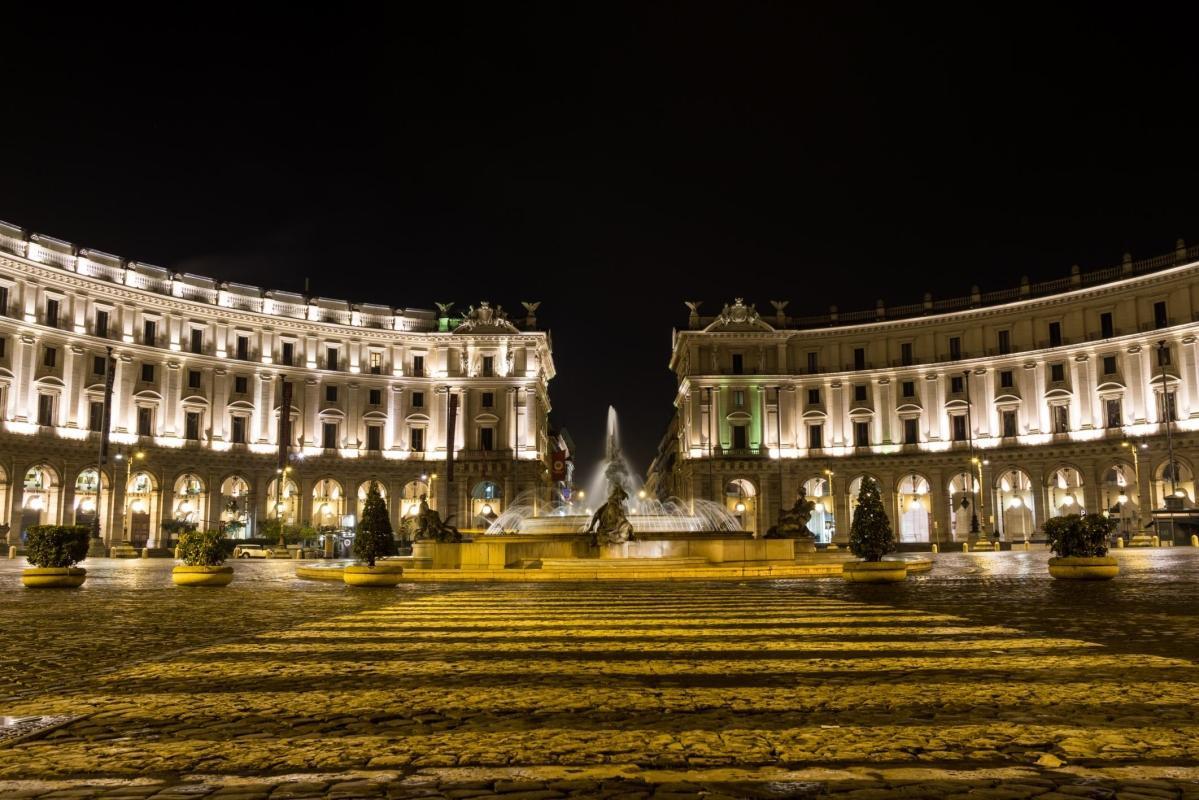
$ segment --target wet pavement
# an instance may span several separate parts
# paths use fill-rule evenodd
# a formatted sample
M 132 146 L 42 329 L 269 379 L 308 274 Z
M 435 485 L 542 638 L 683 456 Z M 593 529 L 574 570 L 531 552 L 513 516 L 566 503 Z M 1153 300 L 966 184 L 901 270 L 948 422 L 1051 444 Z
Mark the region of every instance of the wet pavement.
M 24 591 L 17 582 L 20 562 L 0 562 L 0 716 L 62 715 L 75 718 L 45 735 L 0 747 L 0 797 L 211 797 L 252 799 L 313 797 L 505 797 L 509 800 L 597 797 L 1118 797 L 1199 797 L 1199 603 L 1199 550 L 1119 551 L 1123 575 L 1111 583 L 1057 582 L 1047 577 L 1045 552 L 941 554 L 934 570 L 895 586 L 861 586 L 837 580 L 639 584 L 418 585 L 374 592 L 294 579 L 294 562 L 237 562 L 233 586 L 212 590 L 174 588 L 166 560 L 92 562 L 84 589 L 65 592 Z

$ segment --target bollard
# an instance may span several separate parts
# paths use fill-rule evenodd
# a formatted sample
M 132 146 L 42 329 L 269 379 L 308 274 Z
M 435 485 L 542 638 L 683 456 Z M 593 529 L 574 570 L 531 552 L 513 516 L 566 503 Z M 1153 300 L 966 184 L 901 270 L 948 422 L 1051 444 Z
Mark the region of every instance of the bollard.
M 1154 535 L 1151 540 L 1152 546 L 1156 548 L 1160 546 L 1160 537 Z
M 939 553 L 939 549 L 938 544 L 934 543 L 931 546 L 931 554 L 935 554 Z
M 1190 543 L 1192 547 L 1199 547 L 1199 535 L 1195 535 L 1193 534 L 1190 538 Z
M 174 559 L 178 561 L 181 557 L 180 552 L 180 546 L 177 545 L 174 549 Z
M 1122 549 L 1125 547 L 1125 543 L 1123 537 L 1118 537 L 1116 541 L 1116 546 L 1118 549 Z
M 15 545 L 9 547 L 8 552 L 8 559 L 17 559 L 17 548 Z
M 969 551 L 969 546 L 968 542 L 963 542 L 962 545 L 962 552 L 964 553 L 968 553 Z
M 299 548 L 292 551 L 294 560 L 298 560 L 303 558 L 303 548 Z
M 149 548 L 141 548 L 140 558 L 149 558 Z

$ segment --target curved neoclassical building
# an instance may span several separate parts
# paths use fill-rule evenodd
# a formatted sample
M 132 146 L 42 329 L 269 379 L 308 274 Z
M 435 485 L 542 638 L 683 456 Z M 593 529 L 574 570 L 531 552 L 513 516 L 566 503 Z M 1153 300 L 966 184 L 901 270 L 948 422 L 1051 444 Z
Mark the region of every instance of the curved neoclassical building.
M 162 523 L 181 519 L 251 537 L 263 519 L 330 530 L 352 529 L 369 480 L 379 481 L 397 525 L 424 493 L 462 528 L 477 525 L 517 495 L 543 487 L 546 478 L 548 392 L 554 369 L 547 334 L 536 330 L 535 303 L 516 324 L 486 302 L 462 315 L 445 306 L 438 312 L 314 298 L 183 274 L 105 254 L 0 223 L 0 515 L 8 522 L 10 543 L 33 523 L 90 523 L 99 512 L 103 539 L 150 547 L 164 542 Z M 109 464 L 98 470 L 108 349 L 115 365 Z M 455 481 L 445 480 L 450 400 L 455 397 Z M 280 474 L 279 414 L 288 414 L 286 471 Z M 291 402 L 282 407 L 285 383 Z
M 1199 425 L 1196 344 L 1199 322 L 1199 249 L 1181 243 L 1168 255 L 1085 274 L 1076 268 L 1069 278 L 962 298 L 866 311 L 807 318 L 788 317 L 780 300 L 769 316 L 738 300 L 713 317 L 701 316 L 694 302 L 687 330 L 675 332 L 671 365 L 678 378 L 677 413 L 650 472 L 657 492 L 721 500 L 740 512 L 747 528 L 762 532 L 776 520 L 780 498 L 790 507 L 801 488 L 818 504 L 809 526 L 822 540 L 845 541 L 862 477 L 876 477 L 897 534 L 905 542 L 951 542 L 981 535 L 1016 541 L 1035 537 L 1046 518 L 1078 510 L 1118 516 L 1122 530 L 1132 535 L 1156 521 L 1158 529 L 1184 531 L 1195 501 L 1194 474 Z

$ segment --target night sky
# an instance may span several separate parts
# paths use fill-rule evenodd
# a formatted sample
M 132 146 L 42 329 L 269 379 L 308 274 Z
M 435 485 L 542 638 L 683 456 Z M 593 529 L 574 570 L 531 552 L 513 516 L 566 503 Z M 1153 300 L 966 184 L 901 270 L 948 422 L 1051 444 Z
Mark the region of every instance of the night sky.
M 922 16 L 907 3 L 813 11 L 794 3 L 591 5 L 591 10 L 520 11 L 497 2 L 435 18 L 361 10 L 330 16 L 290 10 L 270 18 L 208 6 L 190 16 L 6 19 L 1 58 L 5 101 L 0 136 L 0 219 L 139 261 L 272 288 L 302 290 L 305 275 L 317 295 L 406 306 L 493 301 L 516 315 L 522 300 L 540 300 L 539 321 L 552 331 L 558 377 L 551 385 L 555 422 L 573 432 L 584 465 L 599 455 L 607 404 L 622 414 L 626 448 L 644 470 L 671 414 L 674 382 L 668 368 L 672 327 L 686 325 L 685 299 L 705 299 L 708 314 L 740 294 L 771 314 L 770 299 L 789 299 L 795 314 L 919 301 L 926 290 L 943 297 L 1066 275 L 1074 262 L 1090 269 L 1171 250 L 1177 237 L 1199 242 L 1198 80 L 1192 20 L 1109 14 L 1096 5 L 1049 13 L 1044 4 L 1010 16 Z

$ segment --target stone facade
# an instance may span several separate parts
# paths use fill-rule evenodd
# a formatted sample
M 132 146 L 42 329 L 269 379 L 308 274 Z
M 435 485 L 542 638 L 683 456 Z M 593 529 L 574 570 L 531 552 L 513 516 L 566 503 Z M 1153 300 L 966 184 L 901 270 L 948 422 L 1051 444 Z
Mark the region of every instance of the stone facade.
M 1194 509 L 1193 469 L 1199 437 L 1196 337 L 1199 327 L 1199 249 L 1178 243 L 1177 252 L 1092 273 L 1075 272 L 1066 279 L 944 301 L 888 309 L 882 301 L 871 311 L 800 318 L 785 314 L 787 302 L 775 301 L 772 315 L 738 299 L 713 317 L 703 317 L 693 301 L 688 329 L 675 332 L 671 365 L 678 379 L 677 413 L 649 476 L 658 493 L 722 500 L 741 511 L 746 527 L 761 533 L 777 520 L 780 498 L 790 507 L 802 486 L 818 505 L 810 526 L 820 538 L 845 541 L 860 479 L 869 474 L 880 482 L 884 501 L 901 540 L 947 542 L 985 536 L 1017 540 L 1034 537 L 1047 517 L 1077 510 L 1115 515 L 1128 534 L 1145 527 L 1166 501 Z M 1168 427 L 1177 466 L 1170 469 L 1163 407 L 1172 407 L 1175 421 Z
M 316 298 L 185 275 L 86 249 L 0 223 L 0 516 L 10 523 L 10 539 L 35 522 L 88 522 L 99 506 L 104 539 L 158 545 L 165 520 L 186 519 L 208 527 L 233 522 L 237 535 L 250 536 L 261 519 L 335 529 L 352 526 L 368 481 L 379 480 L 396 524 L 423 492 L 461 527 L 477 526 L 521 492 L 539 493 L 546 486 L 548 385 L 555 372 L 547 334 L 536 330 L 535 303 L 525 304 L 528 316 L 515 322 L 486 301 L 464 313 L 442 304 L 437 312 Z M 110 348 L 114 370 L 110 460 L 96 493 L 106 358 Z M 287 477 L 277 498 L 279 417 L 284 383 L 291 385 Z M 456 397 L 455 482 L 445 481 L 449 398 Z

